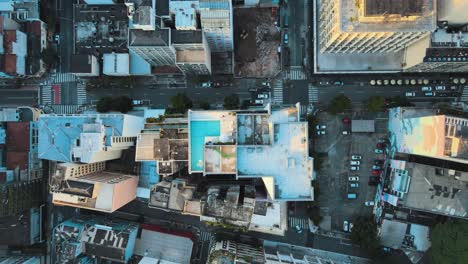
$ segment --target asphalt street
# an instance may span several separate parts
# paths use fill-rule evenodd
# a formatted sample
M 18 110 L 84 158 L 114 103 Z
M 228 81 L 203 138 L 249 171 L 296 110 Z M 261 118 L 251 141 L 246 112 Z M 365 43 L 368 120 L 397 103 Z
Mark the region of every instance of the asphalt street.
M 306 9 L 308 0 L 300 0 L 298 1 L 289 1 L 288 4 L 287 9 L 289 16 L 285 19 L 288 19 L 288 27 L 285 27 L 285 32 L 288 32 L 289 36 L 290 58 L 290 66 L 302 66 L 303 55 L 304 47 L 305 40 L 303 39 L 305 31 L 305 18 L 307 7 Z
M 0 88 L 0 106 L 10 106 L 14 107 L 19 106 L 31 106 L 37 104 L 37 99 L 38 93 L 36 88 L 10 89 Z
M 74 30 L 73 25 L 73 1 L 65 0 L 58 0 L 58 8 L 57 13 L 58 21 L 60 25 L 60 30 L 59 34 L 60 38 L 60 41 L 58 45 L 59 65 L 58 71 L 63 73 L 70 72 L 71 68 L 71 64 L 70 59 L 73 52 L 74 43 L 73 40 L 73 34 Z

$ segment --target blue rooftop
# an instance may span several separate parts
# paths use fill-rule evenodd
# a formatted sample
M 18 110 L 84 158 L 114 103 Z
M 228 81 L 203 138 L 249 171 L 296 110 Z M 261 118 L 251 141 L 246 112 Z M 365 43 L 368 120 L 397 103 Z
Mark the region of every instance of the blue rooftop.
M 91 124 L 96 123 L 97 117 L 99 116 L 102 121 L 102 124 L 106 126 L 106 135 L 111 135 L 118 136 L 122 135 L 124 116 L 123 114 L 104 114 L 106 115 L 42 115 L 39 119 L 38 123 L 39 139 L 38 146 L 39 158 L 64 162 L 72 162 L 72 150 L 77 144 L 77 139 L 79 139 L 83 129 L 83 124 Z

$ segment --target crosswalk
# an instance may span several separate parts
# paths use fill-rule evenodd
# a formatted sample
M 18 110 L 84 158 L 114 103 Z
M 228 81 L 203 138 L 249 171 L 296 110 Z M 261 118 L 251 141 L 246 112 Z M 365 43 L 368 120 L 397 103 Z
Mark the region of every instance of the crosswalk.
M 198 235 L 200 239 L 200 241 L 204 242 L 205 241 L 209 241 L 213 239 L 213 237 L 211 233 L 210 232 L 202 231 L 198 231 Z
M 295 80 L 306 80 L 307 78 L 307 77 L 301 66 L 291 66 L 290 70 L 286 72 L 286 79 Z
M 308 98 L 309 104 L 317 103 L 319 98 L 318 95 L 318 88 L 314 86 L 311 84 L 309 84 L 308 87 Z
M 295 217 L 290 216 L 288 219 L 289 225 L 289 227 L 294 228 L 297 226 L 298 226 L 302 229 L 308 229 L 308 220 L 307 218 L 303 218 Z
M 273 91 L 273 102 L 277 104 L 283 104 L 283 83 L 281 79 L 277 79 L 273 81 L 273 87 L 272 85 Z
M 52 102 L 52 87 L 49 83 L 49 85 L 41 85 L 40 88 L 41 93 L 40 100 L 40 104 L 42 105 L 51 104 Z
M 86 104 L 87 102 L 86 84 L 81 82 L 77 84 L 77 104 Z
M 70 73 L 59 73 L 51 75 L 51 82 L 54 83 L 60 83 L 73 82 L 77 81 L 77 77 L 74 74 Z
M 50 110 L 55 114 L 76 114 L 81 107 L 80 105 L 50 105 Z
M 461 101 L 464 102 L 468 102 L 468 86 L 464 86 L 463 91 L 461 97 Z

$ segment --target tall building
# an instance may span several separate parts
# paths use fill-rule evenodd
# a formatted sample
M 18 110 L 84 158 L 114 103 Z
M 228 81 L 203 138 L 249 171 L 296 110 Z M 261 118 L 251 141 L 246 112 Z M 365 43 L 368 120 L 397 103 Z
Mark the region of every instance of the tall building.
M 120 158 L 123 150 L 127 149 L 135 145 L 136 137 L 143 127 L 143 118 L 135 116 L 123 114 L 93 114 L 71 115 L 56 115 L 50 114 L 41 116 L 38 121 L 39 133 L 39 142 L 38 146 L 39 154 L 39 158 L 63 162 L 72 162 L 91 163 L 116 159 Z
M 0 36 L 2 40 L 0 47 L 0 57 L 2 58 L 2 62 L 0 64 L 0 78 L 9 78 L 19 76 L 26 76 L 26 68 L 27 46 L 27 35 L 20 30 L 20 25 L 14 21 L 8 18 L 0 16 L 0 22 L 1 26 L 0 31 Z
M 105 167 L 105 162 L 98 162 L 87 164 L 61 163 L 56 166 L 55 171 L 50 180 L 50 190 L 52 194 L 52 202 L 57 205 L 64 205 L 106 212 L 113 212 L 136 198 L 136 191 L 138 183 L 138 176 L 127 175 L 103 171 Z
M 166 28 L 157 28 L 154 30 L 149 30 L 129 29 L 129 42 L 128 44 L 129 50 L 133 52 L 142 58 L 146 61 L 152 66 L 156 66 L 175 65 L 175 55 L 173 47 L 170 46 L 170 29 Z
M 206 35 L 208 43 L 212 52 L 221 52 L 232 51 L 234 46 L 233 43 L 233 19 L 232 0 L 199 0 L 200 14 L 201 26 Z
M 200 30 L 171 30 L 171 41 L 175 51 L 175 61 L 178 68 L 186 75 L 207 75 L 211 74 L 211 53 L 204 33 Z
M 407 47 L 418 40 L 428 36 L 436 27 L 436 1 L 431 0 L 411 1 L 398 1 L 364 0 L 351 1 L 343 0 L 317 0 L 319 3 L 319 25 L 318 29 L 319 39 L 319 52 L 334 53 L 395 53 Z

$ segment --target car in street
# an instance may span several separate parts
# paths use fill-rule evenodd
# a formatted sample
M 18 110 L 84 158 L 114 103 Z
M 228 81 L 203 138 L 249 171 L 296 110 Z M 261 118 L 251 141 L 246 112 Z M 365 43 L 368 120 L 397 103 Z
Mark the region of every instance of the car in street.
M 349 230 L 349 222 L 345 220 L 343 223 L 343 231 L 348 232 Z
M 376 148 L 382 149 L 385 148 L 385 143 L 377 143 L 376 146 Z
M 267 93 L 260 93 L 262 94 L 258 94 L 257 97 L 257 98 L 262 99 L 268 99 L 268 97 L 269 97 Z
M 352 160 L 351 162 L 350 160 L 350 165 L 360 165 L 360 161 L 358 161 Z
M 416 96 L 416 93 L 414 92 L 406 92 L 405 95 L 407 97 L 412 97 Z
M 350 170 L 353 171 L 359 171 L 360 169 L 360 167 L 358 166 L 350 166 Z
M 375 204 L 375 202 L 373 201 L 367 201 L 363 204 L 366 206 L 374 206 Z
M 383 168 L 381 166 L 377 165 L 373 165 L 372 168 L 374 170 L 380 170 Z
M 351 176 L 347 178 L 349 179 L 348 180 L 352 182 L 355 181 L 357 181 L 355 182 L 359 181 L 359 176 Z
M 344 117 L 342 120 L 343 123 L 346 124 L 350 124 L 351 123 L 351 119 L 348 117 Z
M 252 93 L 253 93 L 257 92 L 257 88 L 249 88 L 249 90 L 248 91 Z
M 262 81 L 262 86 L 270 88 L 271 86 L 271 85 L 268 81 L 264 81 L 263 83 Z
M 349 232 L 352 232 L 353 227 L 353 223 L 351 222 L 349 222 Z
M 344 82 L 342 81 L 336 81 L 335 80 L 334 85 L 338 85 L 343 86 L 344 84 Z
M 352 155 L 351 158 L 353 160 L 361 160 L 362 158 L 362 156 L 360 155 Z
M 447 88 L 444 86 L 440 85 L 435 87 L 436 91 L 443 91 Z
M 299 225 L 296 225 L 295 228 L 297 233 L 300 234 L 302 233 L 302 230 Z
M 143 101 L 141 100 L 132 100 L 132 103 L 134 106 L 143 105 Z
M 426 96 L 435 96 L 435 93 L 433 92 L 427 92 L 423 94 Z
M 316 125 L 316 129 L 325 129 L 328 127 L 325 125 Z
M 260 99 L 258 99 L 253 102 L 256 104 L 258 104 L 263 105 L 264 101 Z
M 206 88 L 208 88 L 212 86 L 211 82 L 203 82 L 202 84 L 201 82 L 201 87 Z
M 60 44 L 60 35 L 58 34 L 56 34 L 54 38 L 55 42 L 58 44 Z
M 217 88 L 221 87 L 221 83 L 219 82 L 213 82 L 213 87 L 215 88 Z
M 359 183 L 355 182 L 351 183 L 350 184 L 350 188 L 358 188 L 359 187 Z
M 351 131 L 347 130 L 343 130 L 342 133 L 343 135 L 347 135 L 351 134 Z
M 284 36 L 284 44 L 288 44 L 289 40 L 288 33 L 285 33 Z
M 458 88 L 457 86 L 456 86 L 450 86 L 450 90 L 454 91 L 459 89 Z
M 355 193 L 348 193 L 347 196 L 348 199 L 352 200 L 357 199 L 357 194 Z
M 373 169 L 371 172 L 372 175 L 380 175 L 382 171 L 381 170 Z
M 432 87 L 430 86 L 423 86 L 422 88 L 421 86 L 421 91 L 425 92 L 428 91 L 432 91 Z
M 381 154 L 384 153 L 384 150 L 382 149 L 376 149 L 373 151 L 377 154 Z
M 324 135 L 327 133 L 323 130 L 318 130 L 317 133 L 317 135 Z

